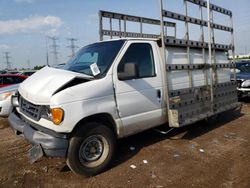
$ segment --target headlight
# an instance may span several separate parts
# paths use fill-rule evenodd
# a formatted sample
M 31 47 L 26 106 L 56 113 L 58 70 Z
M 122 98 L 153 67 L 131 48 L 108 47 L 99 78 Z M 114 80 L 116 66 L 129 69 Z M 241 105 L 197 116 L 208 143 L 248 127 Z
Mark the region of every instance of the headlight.
M 0 96 L 0 101 L 3 101 L 9 97 L 14 93 L 11 92 L 4 92 L 6 93 L 1 93 Z
M 245 88 L 246 88 L 250 87 L 250 80 L 247 80 L 243 82 L 241 86 Z
M 55 125 L 59 125 L 63 120 L 64 113 L 63 109 L 59 108 L 52 108 L 51 110 L 52 120 Z

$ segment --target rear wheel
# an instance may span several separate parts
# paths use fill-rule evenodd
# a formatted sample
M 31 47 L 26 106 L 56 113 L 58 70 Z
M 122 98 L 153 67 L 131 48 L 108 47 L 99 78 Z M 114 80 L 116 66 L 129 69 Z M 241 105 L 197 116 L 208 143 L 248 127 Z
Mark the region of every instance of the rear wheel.
M 95 175 L 107 169 L 111 162 L 115 152 L 116 144 L 116 139 L 111 129 L 104 125 L 97 123 L 88 123 L 79 128 L 75 134 L 70 140 L 67 158 L 67 163 L 70 168 L 74 173 L 87 175 L 90 176 Z

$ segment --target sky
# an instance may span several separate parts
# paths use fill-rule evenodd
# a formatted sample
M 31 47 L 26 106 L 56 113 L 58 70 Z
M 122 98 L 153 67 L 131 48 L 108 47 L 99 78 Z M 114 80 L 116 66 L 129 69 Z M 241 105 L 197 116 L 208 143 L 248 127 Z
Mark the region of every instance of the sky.
M 46 65 L 46 40 L 48 40 L 49 56 L 49 64 L 67 62 L 71 53 L 70 48 L 66 47 L 70 45 L 68 38 L 77 38 L 76 45 L 81 47 L 99 40 L 99 31 L 98 10 L 104 10 L 159 19 L 159 0 L 128 0 L 124 1 L 112 0 L 0 0 L 0 69 L 6 69 L 6 61 L 4 57 L 4 52 L 10 52 L 12 68 L 32 68 L 37 65 Z M 250 53 L 250 0 L 211 0 L 211 2 L 219 6 L 232 10 L 234 18 L 235 38 L 236 54 Z M 184 14 L 183 0 L 164 0 L 164 9 Z M 54 60 L 51 47 L 52 41 L 47 36 L 54 36 L 58 38 L 57 42 L 58 48 L 58 60 L 56 63 Z M 219 39 L 215 42 L 222 43 L 230 43 L 231 39 L 229 33 L 216 31 L 215 36 Z M 198 26 L 190 25 L 190 39 L 199 40 L 200 36 L 200 30 Z M 214 14 L 214 21 L 219 24 L 230 25 L 229 19 L 225 16 L 218 14 Z M 198 6 L 189 4 L 188 7 L 189 8 L 188 15 L 194 17 L 199 17 Z M 177 21 L 177 37 L 183 39 L 185 29 L 184 24 Z M 160 28 L 156 27 L 145 26 L 143 29 L 147 33 L 160 33 Z M 129 24 L 127 30 L 132 31 L 139 32 L 139 26 L 135 24 Z M 105 20 L 103 25 L 107 27 L 107 20 Z M 206 15 L 205 8 L 202 12 Z M 176 22 L 175 20 L 166 20 Z M 168 31 L 171 35 L 171 30 Z

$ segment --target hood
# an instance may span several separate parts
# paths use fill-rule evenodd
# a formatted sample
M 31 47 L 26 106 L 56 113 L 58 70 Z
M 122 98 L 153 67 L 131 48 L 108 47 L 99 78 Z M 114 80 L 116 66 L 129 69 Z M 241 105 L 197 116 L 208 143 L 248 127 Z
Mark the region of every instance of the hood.
M 69 71 L 65 70 L 57 69 L 49 67 L 44 67 L 44 68 L 38 71 L 28 78 L 22 83 L 21 83 L 19 88 L 18 90 L 22 97 L 23 97 L 27 100 L 33 103 L 42 105 L 43 104 L 49 104 L 51 97 L 55 94 L 63 90 L 68 88 L 91 80 L 93 78 L 90 76 L 86 75 Z
M 246 72 L 239 72 L 241 73 L 237 73 L 236 76 L 237 80 L 250 80 L 250 73 Z

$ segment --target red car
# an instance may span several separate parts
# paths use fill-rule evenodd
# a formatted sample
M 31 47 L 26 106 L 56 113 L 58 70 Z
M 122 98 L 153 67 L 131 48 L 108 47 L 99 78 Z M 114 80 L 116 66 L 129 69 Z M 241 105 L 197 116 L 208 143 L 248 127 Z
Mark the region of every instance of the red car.
M 0 74 L 0 88 L 15 84 L 21 83 L 23 81 L 27 78 L 26 76 L 11 74 Z

